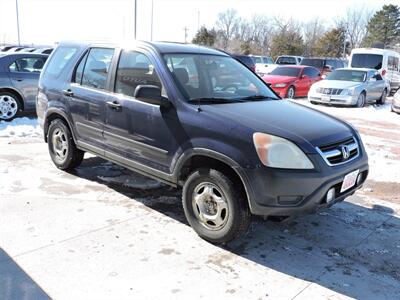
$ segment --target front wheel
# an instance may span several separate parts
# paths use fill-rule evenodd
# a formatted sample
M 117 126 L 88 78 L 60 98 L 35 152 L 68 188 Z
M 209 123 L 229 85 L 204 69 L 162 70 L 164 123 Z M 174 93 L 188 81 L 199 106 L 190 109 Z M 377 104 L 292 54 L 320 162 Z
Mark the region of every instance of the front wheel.
M 287 98 L 292 99 L 296 98 L 295 97 L 295 88 L 292 86 L 290 86 L 287 91 Z
M 59 169 L 64 170 L 71 170 L 80 165 L 82 161 L 84 156 L 84 152 L 78 149 L 75 144 L 70 130 L 66 124 L 60 119 L 56 119 L 51 122 L 49 127 L 48 134 L 48 147 L 51 158 L 53 162 Z
M 237 238 L 246 232 L 251 220 L 251 215 L 244 194 L 236 188 L 232 180 L 224 174 L 214 169 L 198 169 L 191 174 L 186 181 L 183 188 L 183 206 L 187 220 L 191 226 L 199 236 L 213 243 L 225 243 Z
M 359 107 L 363 107 L 365 106 L 365 102 L 366 96 L 364 92 L 360 94 L 357 101 L 356 106 Z
M 381 96 L 377 101 L 377 105 L 378 104 L 382 105 L 385 104 L 386 99 L 387 95 L 387 91 L 388 90 L 384 89 Z

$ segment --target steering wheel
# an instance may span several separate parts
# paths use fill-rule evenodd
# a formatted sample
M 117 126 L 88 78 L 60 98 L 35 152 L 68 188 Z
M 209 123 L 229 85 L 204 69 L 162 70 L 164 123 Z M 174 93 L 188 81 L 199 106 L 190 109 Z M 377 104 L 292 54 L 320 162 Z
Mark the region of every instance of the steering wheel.
M 236 92 L 238 90 L 238 86 L 235 84 L 230 84 L 226 86 L 221 89 L 223 91 L 227 91 L 227 90 L 232 88 L 235 90 L 232 92 Z

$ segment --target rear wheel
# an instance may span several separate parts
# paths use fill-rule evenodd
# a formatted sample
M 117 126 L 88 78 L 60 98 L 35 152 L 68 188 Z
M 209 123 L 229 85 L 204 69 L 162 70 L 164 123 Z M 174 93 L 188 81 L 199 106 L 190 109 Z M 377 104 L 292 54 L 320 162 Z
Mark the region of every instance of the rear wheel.
M 377 100 L 377 104 L 383 105 L 384 104 L 385 104 L 386 99 L 387 95 L 387 91 L 388 90 L 384 89 L 380 98 L 380 99 Z
M 198 169 L 189 176 L 184 185 L 183 192 L 183 205 L 186 217 L 189 223 L 199 236 L 213 243 L 225 243 L 237 238 L 247 231 L 251 218 L 250 212 L 244 194 L 237 189 L 232 180 L 222 173 L 213 169 Z
M 287 91 L 287 98 L 292 99 L 296 98 L 295 97 L 295 88 L 292 86 L 290 86 Z
M 0 92 L 0 120 L 5 120 L 9 121 L 13 119 L 17 114 L 17 113 L 20 109 L 21 106 L 18 97 L 12 93 L 6 92 Z
M 84 156 L 84 152 L 78 149 L 75 144 L 70 130 L 66 124 L 60 119 L 56 119 L 51 122 L 49 127 L 48 134 L 48 147 L 51 158 L 53 162 L 59 169 L 66 170 L 70 170 L 80 165 L 82 161 Z
M 359 95 L 356 105 L 358 107 L 364 107 L 365 105 L 366 94 L 363 92 Z

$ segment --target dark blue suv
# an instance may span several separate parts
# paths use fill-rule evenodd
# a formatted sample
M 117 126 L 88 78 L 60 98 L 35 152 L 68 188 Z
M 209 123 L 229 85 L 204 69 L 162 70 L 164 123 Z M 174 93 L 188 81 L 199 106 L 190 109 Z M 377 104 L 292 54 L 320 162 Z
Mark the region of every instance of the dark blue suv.
M 183 206 L 188 222 L 200 236 L 213 243 L 224 243 L 241 235 L 248 227 L 252 214 L 283 218 L 313 211 L 343 200 L 361 186 L 368 174 L 368 159 L 358 132 L 350 125 L 333 117 L 295 103 L 279 99 L 260 78 L 239 62 L 223 52 L 193 45 L 157 42 L 153 43 L 139 42 L 126 46 L 107 44 L 69 43 L 60 43 L 47 62 L 40 79 L 37 100 L 37 111 L 52 160 L 57 167 L 64 170 L 75 168 L 80 164 L 86 151 L 173 186 L 183 186 Z

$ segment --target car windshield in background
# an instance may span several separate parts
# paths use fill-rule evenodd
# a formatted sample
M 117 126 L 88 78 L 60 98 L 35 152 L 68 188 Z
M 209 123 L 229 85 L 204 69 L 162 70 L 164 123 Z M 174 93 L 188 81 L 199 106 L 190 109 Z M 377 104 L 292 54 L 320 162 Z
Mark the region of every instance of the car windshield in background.
M 382 68 L 382 63 L 383 57 L 382 55 L 374 54 L 353 54 L 351 61 L 351 67 L 358 68 L 367 68 L 374 69 L 378 70 Z
M 335 70 L 327 76 L 326 80 L 333 80 L 346 81 L 359 82 L 363 82 L 366 80 L 367 76 L 367 72 L 363 71 L 345 70 Z
M 239 62 L 232 58 L 227 56 L 192 54 L 165 54 L 163 57 L 178 86 L 186 98 L 191 102 L 195 101 L 213 103 L 219 103 L 278 99 L 272 91 L 253 73 Z
M 293 57 L 279 57 L 276 62 L 276 64 L 284 65 L 287 64 L 296 64 L 296 59 Z
M 275 68 L 269 75 L 287 76 L 292 77 L 299 77 L 300 71 L 300 69 L 299 68 L 289 67 L 277 67 L 279 68 Z
M 251 57 L 253 60 L 255 64 L 260 63 L 262 63 L 261 57 L 253 57 L 255 56 Z
M 300 64 L 303 65 L 311 66 L 315 67 L 319 69 L 323 69 L 324 65 L 324 60 L 322 59 L 310 59 L 304 58 L 301 62 Z

